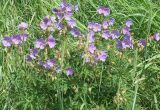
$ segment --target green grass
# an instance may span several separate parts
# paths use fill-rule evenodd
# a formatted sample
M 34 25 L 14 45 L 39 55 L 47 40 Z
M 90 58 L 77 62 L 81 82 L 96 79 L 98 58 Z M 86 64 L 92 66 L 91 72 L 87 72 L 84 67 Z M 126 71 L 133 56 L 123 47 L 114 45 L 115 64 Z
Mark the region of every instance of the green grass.
M 159 110 L 160 108 L 160 43 L 151 42 L 143 53 L 137 50 L 128 50 L 124 52 L 123 58 L 120 57 L 115 48 L 107 48 L 108 42 L 104 42 L 103 48 L 108 50 L 109 54 L 109 58 L 107 62 L 96 65 L 97 66 L 84 65 L 80 58 L 81 52 L 77 51 L 76 40 L 69 36 L 63 49 L 67 49 L 70 53 L 67 58 L 62 61 L 60 65 L 75 67 L 76 74 L 72 77 L 68 77 L 64 75 L 57 76 L 57 80 L 53 80 L 47 75 L 46 71 L 39 71 L 24 62 L 24 56 L 17 52 L 18 48 L 13 47 L 9 54 L 6 49 L 0 45 L 0 110 L 57 110 L 61 109 L 68 110 Z M 134 24 L 132 30 L 135 39 L 146 38 L 146 39 L 154 33 L 160 30 L 160 0 L 77 0 L 80 10 L 74 16 L 78 21 L 78 25 L 81 30 L 85 32 L 87 24 L 90 21 L 102 22 L 103 18 L 96 13 L 96 8 L 100 5 L 111 7 L 112 13 L 109 17 L 114 17 L 116 20 L 115 28 L 121 28 L 124 22 L 129 18 L 133 20 Z M 51 14 L 51 9 L 59 4 L 61 0 L 0 0 L 0 40 L 6 35 L 11 35 L 18 32 L 16 27 L 21 21 L 28 22 L 30 27 L 28 31 L 30 34 L 30 38 L 23 46 L 23 52 L 27 55 L 29 44 L 33 45 L 35 39 L 41 36 L 41 31 L 38 24 L 44 16 Z M 68 2 L 75 3 L 75 0 L 67 0 Z M 53 57 L 52 52 L 49 56 Z

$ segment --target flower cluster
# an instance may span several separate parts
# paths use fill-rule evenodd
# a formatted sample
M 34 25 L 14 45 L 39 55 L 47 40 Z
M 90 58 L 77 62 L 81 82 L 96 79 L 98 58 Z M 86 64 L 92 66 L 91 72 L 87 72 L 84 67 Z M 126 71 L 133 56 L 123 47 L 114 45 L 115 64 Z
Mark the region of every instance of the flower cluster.
M 93 63 L 91 64 L 98 62 L 96 61 L 100 61 L 105 62 L 108 56 L 106 51 L 102 50 L 98 50 L 94 44 L 95 43 L 90 43 L 87 45 L 87 49 L 86 47 L 83 57 L 84 58 L 86 63 Z
M 48 70 L 51 69 L 52 69 L 56 70 L 53 68 L 56 68 L 57 67 L 56 62 L 54 59 L 48 59 L 45 61 L 41 61 L 40 60 L 39 65 Z
M 98 13 L 104 16 L 108 16 L 110 13 L 110 9 L 102 6 L 100 6 L 97 10 Z
M 56 16 L 57 21 L 55 21 L 55 26 L 60 27 L 61 27 L 60 29 L 62 29 L 62 27 L 64 27 L 65 24 L 67 24 L 67 28 L 69 32 L 70 30 L 71 35 L 75 36 L 73 37 L 77 37 L 81 36 L 81 32 L 80 31 L 76 26 L 77 25 L 76 20 L 74 20 L 72 16 L 73 16 L 74 12 L 74 11 L 78 11 L 78 5 L 73 6 L 65 2 L 63 2 L 59 5 L 61 6 L 57 8 L 53 8 L 52 11 Z
M 48 50 L 53 49 L 56 45 L 57 41 L 56 36 L 60 36 L 67 37 L 68 33 L 74 37 L 77 37 L 86 39 L 86 43 L 82 43 L 83 47 L 85 47 L 84 50 L 82 57 L 83 57 L 85 62 L 88 63 L 95 64 L 99 62 L 99 61 L 104 62 L 108 59 L 108 54 L 107 50 L 102 49 L 98 49 L 100 48 L 99 44 L 96 44 L 97 37 L 101 39 L 107 40 L 109 41 L 111 40 L 117 43 L 116 44 L 117 49 L 132 49 L 136 47 L 134 43 L 133 38 L 131 32 L 131 28 L 133 24 L 132 20 L 127 20 L 124 25 L 122 29 L 114 29 L 113 26 L 115 23 L 115 19 L 113 18 L 107 19 L 100 23 L 96 22 L 90 22 L 88 23 L 87 34 L 82 33 L 79 29 L 78 29 L 76 20 L 73 17 L 74 12 L 78 11 L 78 5 L 72 6 L 74 5 L 69 4 L 66 2 L 62 2 L 58 8 L 53 8 L 52 11 L 53 15 L 51 16 L 48 15 L 43 18 L 39 25 L 41 29 L 44 33 L 41 38 L 36 39 L 34 48 L 29 49 L 29 53 L 27 56 L 27 61 L 32 62 L 32 61 L 43 69 L 59 73 L 58 71 L 62 69 L 64 70 L 61 70 L 67 74 L 65 75 L 71 75 L 75 74 L 73 68 L 67 67 L 61 67 L 58 62 L 59 59 L 54 58 L 50 59 L 48 54 Z M 19 45 L 26 41 L 29 35 L 27 34 L 28 24 L 23 22 L 18 25 L 18 28 L 20 32 L 19 34 L 12 35 L 11 37 L 7 36 L 4 37 L 2 41 L 2 45 L 5 47 L 9 47 L 13 44 L 14 45 Z M 97 13 L 105 17 L 110 15 L 111 12 L 109 8 L 101 6 L 97 8 Z M 143 47 L 147 46 L 147 41 L 144 39 L 140 39 L 137 43 L 137 47 Z M 155 41 L 160 41 L 160 33 L 155 33 L 153 37 Z M 42 51 L 43 51 L 45 58 L 41 56 Z M 63 45 L 63 39 L 61 44 Z M 56 34 L 58 31 L 58 35 Z
M 2 45 L 5 47 L 9 47 L 13 44 L 14 45 L 19 45 L 26 41 L 29 35 L 28 35 L 26 31 L 28 27 L 28 24 L 23 22 L 19 24 L 18 27 L 18 28 L 20 32 L 20 34 L 16 34 L 11 36 L 12 37 L 7 36 L 6 35 L 2 41 Z
M 127 20 L 124 27 L 123 27 L 121 32 L 122 32 L 123 39 L 122 40 L 120 39 L 117 40 L 117 48 L 120 49 L 124 49 L 129 48 L 133 49 L 133 42 L 130 30 L 131 30 L 131 28 L 132 24 L 133 24 L 131 20 Z
M 56 44 L 56 42 L 55 38 L 51 35 L 49 35 L 48 39 L 46 41 L 42 38 L 36 40 L 35 47 L 39 49 L 43 49 L 46 47 L 44 46 L 49 46 L 49 48 L 54 48 Z
M 46 33 L 44 36 L 40 38 L 35 41 L 35 47 L 34 49 L 30 49 L 30 53 L 27 56 L 28 61 L 30 61 L 35 60 L 38 55 L 38 51 L 46 50 L 54 48 L 56 45 L 56 39 L 52 36 L 53 32 L 57 31 L 61 33 L 62 31 L 65 35 L 68 30 L 72 36 L 73 35 L 75 37 L 79 37 L 81 36 L 81 32 L 80 31 L 76 26 L 76 19 L 75 21 L 72 17 L 74 13 L 74 11 L 78 11 L 78 5 L 73 6 L 65 2 L 62 2 L 58 8 L 53 8 L 52 11 L 53 15 L 51 16 L 45 16 L 40 23 L 40 28 Z M 40 58 L 37 62 L 43 69 L 56 71 L 59 67 L 56 60 L 54 59 L 49 59 L 48 56 L 46 61 L 46 59 L 44 60 Z M 68 69 L 64 70 L 67 75 L 72 75 L 73 73 L 73 69 L 71 68 L 66 68 Z M 47 33 L 48 38 L 47 39 L 43 38 L 46 36 Z
M 64 30 L 65 32 L 66 27 L 65 27 L 67 23 L 67 31 L 71 31 L 69 32 L 75 37 L 77 37 L 81 35 L 81 33 L 79 29 L 77 27 L 76 29 L 77 22 L 76 24 L 76 20 L 74 20 L 72 16 L 73 16 L 74 12 L 74 11 L 78 11 L 78 5 L 73 6 L 65 2 L 62 2 L 58 8 L 54 8 L 53 7 L 52 12 L 54 15 L 52 16 L 48 16 L 44 17 L 40 24 L 41 29 L 45 31 L 52 32 L 56 30 L 60 31 Z
M 85 60 L 85 62 L 90 63 L 97 63 L 97 61 L 100 61 L 105 62 L 108 57 L 107 51 L 105 50 L 99 50 L 95 45 L 95 41 L 97 36 L 98 38 L 97 34 L 101 36 L 102 38 L 107 40 L 110 39 L 118 39 L 120 35 L 120 32 L 118 30 L 114 30 L 110 27 L 114 25 L 115 21 L 115 19 L 113 18 L 108 19 L 110 20 L 106 20 L 101 23 L 91 22 L 88 24 L 87 43 L 87 45 L 84 52 L 83 56 Z M 97 9 L 97 13 L 104 16 L 108 16 L 110 13 L 110 9 L 105 7 L 102 7 L 102 6 Z

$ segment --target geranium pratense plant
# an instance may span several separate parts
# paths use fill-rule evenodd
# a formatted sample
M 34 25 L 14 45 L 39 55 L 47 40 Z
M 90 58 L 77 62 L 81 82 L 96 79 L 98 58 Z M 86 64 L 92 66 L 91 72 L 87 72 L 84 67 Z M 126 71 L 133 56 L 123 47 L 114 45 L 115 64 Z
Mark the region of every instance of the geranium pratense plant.
M 141 38 L 136 41 L 131 31 L 134 24 L 131 19 L 126 20 L 123 24 L 118 25 L 115 18 L 110 17 L 111 11 L 108 7 L 101 6 L 97 8 L 97 12 L 101 17 L 104 21 L 97 22 L 91 21 L 87 23 L 86 30 L 81 31 L 78 26 L 77 20 L 73 17 L 74 13 L 78 11 L 78 6 L 76 5 L 74 6 L 65 2 L 62 2 L 59 7 L 52 9 L 52 14 L 44 16 L 38 25 L 40 30 L 39 35 L 34 37 L 36 38 L 33 42 L 33 37 L 31 43 L 29 39 L 28 42 L 29 35 L 27 31 L 29 26 L 26 22 L 21 22 L 18 26 L 19 33 L 14 34 L 9 36 L 5 36 L 2 40 L 2 45 L 6 48 L 12 49 L 17 48 L 21 48 L 25 42 L 30 43 L 28 47 L 28 52 L 22 51 L 25 58 L 21 57 L 25 66 L 25 67 L 29 67 L 36 73 L 45 73 L 45 78 L 47 78 L 46 82 L 52 80 L 53 82 L 44 84 L 52 84 L 54 83 L 56 88 L 55 93 L 57 98 L 61 104 L 58 104 L 63 107 L 63 96 L 66 91 L 70 93 L 73 91 L 71 90 L 64 90 L 64 87 L 69 85 L 72 88 L 71 86 L 76 85 L 78 81 L 74 81 L 75 79 L 82 78 L 85 76 L 84 83 L 91 78 L 85 77 L 89 74 L 86 72 L 95 73 L 99 74 L 94 74 L 97 84 L 98 78 L 100 78 L 99 89 L 99 94 L 100 92 L 102 79 L 103 79 L 102 73 L 108 71 L 107 73 L 112 73 L 114 67 L 112 68 L 117 63 L 125 59 L 130 60 L 124 54 L 128 52 L 128 49 L 132 54 L 133 50 L 137 52 L 137 47 L 140 51 L 146 47 L 148 42 L 147 39 Z M 156 33 L 152 37 L 151 41 L 160 42 L 160 33 Z M 117 53 L 120 55 L 118 62 L 113 61 L 112 57 L 118 56 Z M 81 68 L 77 68 L 80 64 Z M 107 68 L 109 70 L 103 70 Z M 53 86 L 47 86 L 52 88 Z M 119 71 L 116 67 L 115 69 Z M 119 28 L 115 28 L 116 26 Z M 72 76 L 78 77 L 76 78 Z M 19 62 L 19 56 L 18 59 Z M 93 68 L 93 70 L 90 69 Z
M 53 15 L 51 16 L 48 15 L 44 17 L 40 23 L 40 27 L 44 33 L 44 35 L 36 40 L 35 42 L 35 46 L 34 50 L 37 50 L 36 55 L 35 52 L 30 51 L 29 55 L 27 57 L 28 61 L 30 61 L 35 60 L 37 65 L 41 66 L 44 69 L 49 70 L 53 72 L 57 72 L 58 73 L 60 68 L 64 73 L 65 73 L 68 75 L 73 75 L 74 72 L 72 68 L 66 69 L 64 69 L 69 67 L 64 67 L 63 62 L 64 64 L 64 57 L 63 57 L 65 50 L 65 42 L 68 36 L 68 34 L 72 35 L 74 37 L 79 37 L 81 36 L 81 32 L 80 31 L 76 26 L 76 20 L 73 19 L 73 17 L 74 11 L 78 11 L 78 6 L 73 6 L 65 2 L 62 2 L 58 8 L 53 8 L 52 11 Z M 47 55 L 49 50 L 53 50 L 56 46 L 56 37 L 53 36 L 57 36 L 60 38 L 61 42 L 58 42 L 62 45 L 57 47 L 57 48 L 60 54 L 59 57 L 52 58 L 52 59 Z M 43 50 L 44 54 L 45 55 L 38 55 L 38 52 L 42 52 Z M 56 53 L 53 55 L 56 56 Z M 46 57 L 43 57 L 44 56 Z
M 70 35 L 74 37 L 72 38 L 78 39 L 84 50 L 82 53 L 82 58 L 84 59 L 85 63 L 96 64 L 100 61 L 104 62 L 109 58 L 108 53 L 108 52 L 103 45 L 101 46 L 97 42 L 97 40 L 103 40 L 104 42 L 108 41 L 115 42 L 115 46 L 118 50 L 122 50 L 131 49 L 138 47 L 141 48 L 147 46 L 147 41 L 144 39 L 140 39 L 137 44 L 137 46 L 135 46 L 134 42 L 135 42 L 131 33 L 131 28 L 133 24 L 132 20 L 130 19 L 126 20 L 126 21 L 123 26 L 122 29 L 116 29 L 112 26 L 114 25 L 116 20 L 113 18 L 105 18 L 105 20 L 100 23 L 98 22 L 89 22 L 87 28 L 86 33 L 82 33 L 79 29 L 77 25 L 77 23 L 73 16 L 75 11 L 76 13 L 79 9 L 77 4 L 73 6 L 65 1 L 61 3 L 59 7 L 55 8 L 52 9 L 52 16 L 48 15 L 43 18 L 39 25 L 41 30 L 43 31 L 43 35 L 39 36 L 34 42 L 34 47 L 30 48 L 28 53 L 26 56 L 27 61 L 39 66 L 48 71 L 49 69 L 50 71 L 59 73 L 60 69 L 69 76 L 74 74 L 74 69 L 69 66 L 64 65 L 65 56 L 64 56 L 66 48 L 65 49 L 65 44 L 66 40 L 69 36 Z M 10 36 L 12 37 L 6 36 L 2 39 L 2 45 L 7 48 L 9 48 L 13 45 L 19 46 L 24 42 L 27 40 L 29 35 L 27 31 L 28 27 L 29 27 L 27 23 L 23 22 L 22 22 L 18 25 L 19 32 L 20 33 L 16 34 Z M 108 7 L 100 6 L 97 9 L 97 13 L 103 16 L 104 17 L 108 16 L 107 17 L 111 14 L 111 10 Z M 160 41 L 160 33 L 155 33 L 153 37 L 154 41 Z M 54 54 L 55 58 L 50 58 L 48 51 L 49 52 L 55 53 Z M 57 53 L 60 53 L 57 58 L 56 55 Z M 53 50 L 56 50 L 56 52 L 53 52 Z M 84 39 L 86 40 L 81 40 Z M 58 45 L 60 44 L 61 46 Z

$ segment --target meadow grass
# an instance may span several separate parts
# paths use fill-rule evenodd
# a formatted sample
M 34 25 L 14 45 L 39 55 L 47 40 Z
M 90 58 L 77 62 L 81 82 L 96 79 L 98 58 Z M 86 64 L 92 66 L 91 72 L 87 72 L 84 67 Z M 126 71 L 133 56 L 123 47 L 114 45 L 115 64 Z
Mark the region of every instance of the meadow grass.
M 160 110 L 160 43 L 151 42 L 147 48 L 142 52 L 136 49 L 134 50 L 127 50 L 121 57 L 115 48 L 109 48 L 107 42 L 104 41 L 104 49 L 107 49 L 109 54 L 109 58 L 107 62 L 92 66 L 83 64 L 80 58 L 81 52 L 77 52 L 76 41 L 70 37 L 66 43 L 65 46 L 70 52 L 71 57 L 63 61 L 61 65 L 70 65 L 75 68 L 76 74 L 72 77 L 62 76 L 58 76 L 58 78 L 53 80 L 47 76 L 45 71 L 37 71 L 24 61 L 25 57 L 18 53 L 16 48 L 13 48 L 10 53 L 6 53 L 6 49 L 0 45 L 0 110 L 57 110 L 61 109 L 66 110 Z M 79 11 L 74 16 L 78 21 L 78 25 L 81 30 L 85 32 L 87 24 L 90 21 L 102 22 L 104 18 L 100 17 L 96 12 L 96 8 L 101 5 L 104 6 L 108 6 L 112 11 L 110 17 L 114 17 L 116 20 L 115 28 L 120 29 L 123 23 L 129 18 L 133 20 L 134 24 L 132 30 L 135 39 L 143 38 L 148 39 L 154 32 L 158 32 L 160 29 L 160 0 L 77 0 L 79 7 Z M 30 38 L 24 46 L 23 44 L 23 52 L 27 54 L 29 44 L 33 45 L 33 41 L 41 35 L 41 31 L 38 27 L 43 16 L 50 15 L 51 9 L 59 4 L 61 0 L 0 0 L 0 40 L 6 35 L 10 35 L 17 32 L 17 24 L 23 21 L 29 23 L 29 28 Z M 77 3 L 73 0 L 66 0 L 71 3 Z

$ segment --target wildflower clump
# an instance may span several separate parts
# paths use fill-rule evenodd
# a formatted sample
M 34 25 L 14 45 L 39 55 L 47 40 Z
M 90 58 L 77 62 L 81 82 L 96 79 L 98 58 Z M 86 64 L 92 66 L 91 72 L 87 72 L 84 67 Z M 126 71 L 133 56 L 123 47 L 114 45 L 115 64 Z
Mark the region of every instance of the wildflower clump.
M 81 32 L 80 31 L 76 26 L 77 26 L 76 22 L 73 18 L 74 11 L 78 11 L 78 6 L 73 6 L 65 2 L 62 2 L 59 7 L 55 8 L 52 9 L 52 11 L 53 15 L 49 16 L 50 15 L 45 16 L 40 23 L 40 28 L 43 32 L 44 33 L 41 38 L 36 39 L 35 44 L 34 42 L 35 47 L 32 49 L 29 50 L 36 50 L 36 53 L 31 51 L 30 52 L 27 57 L 28 61 L 30 61 L 35 60 L 35 64 L 40 66 L 41 68 L 46 70 L 46 71 L 50 70 L 48 71 L 59 73 L 59 69 L 61 70 L 69 76 L 69 75 L 73 75 L 74 71 L 73 68 L 64 67 L 64 65 L 62 64 L 65 59 L 61 57 L 63 56 L 62 53 L 65 54 L 64 51 L 65 40 L 64 42 L 63 40 L 68 39 L 68 34 L 72 35 L 74 37 L 79 37 L 81 36 Z M 54 54 L 55 58 L 49 58 L 51 57 L 47 54 L 50 54 L 51 52 L 55 52 Z M 60 52 L 58 52 L 59 54 L 57 58 L 57 53 L 54 51 L 55 47 L 59 50 L 55 50 Z M 58 39 L 58 40 L 62 40 L 59 42 L 61 44 L 57 44 L 57 39 L 56 37 L 60 37 Z M 43 50 L 43 55 L 38 55 L 38 53 L 42 53 Z M 62 46 L 55 46 L 57 45 L 61 45 Z M 55 37 L 53 36 L 57 36 Z
M 75 12 L 79 11 L 78 5 L 72 5 L 64 1 L 60 5 L 59 7 L 52 9 L 52 15 L 47 15 L 40 21 L 39 26 L 40 30 L 43 34 L 40 36 L 36 36 L 37 39 L 33 42 L 34 46 L 29 46 L 29 51 L 26 56 L 26 60 L 36 66 L 41 67 L 41 69 L 48 71 L 48 70 L 55 73 L 59 73 L 59 70 L 64 72 L 68 76 L 73 75 L 75 71 L 71 68 L 69 64 L 68 65 L 64 65 L 65 58 L 68 51 L 65 45 L 68 40 L 67 39 L 72 36 L 80 41 L 76 42 L 78 51 L 80 50 L 83 59 L 83 63 L 96 64 L 100 62 L 104 62 L 110 57 L 107 49 L 103 46 L 101 42 L 112 42 L 111 45 L 117 48 L 118 51 L 125 51 L 126 49 L 143 48 L 147 46 L 148 41 L 142 38 L 136 42 L 131 33 L 131 29 L 133 25 L 133 21 L 130 19 L 126 20 L 122 28 L 117 30 L 114 25 L 117 21 L 113 18 L 107 18 L 111 14 L 111 10 L 108 7 L 100 6 L 96 9 L 97 13 L 103 17 L 107 17 L 101 22 L 92 22 L 94 21 L 89 22 L 87 28 L 86 32 L 82 32 L 78 27 L 77 22 L 73 16 Z M 27 30 L 29 26 L 26 22 L 21 22 L 18 26 L 19 33 L 9 36 L 5 36 L 2 40 L 2 45 L 7 48 L 11 47 L 12 45 L 19 46 L 23 43 L 25 43 L 29 37 Z M 155 33 L 153 36 L 153 40 L 158 41 L 160 40 L 160 33 Z M 83 52 L 78 48 L 82 47 Z M 110 47 L 110 45 L 107 46 Z
M 29 36 L 27 31 L 28 25 L 29 24 L 23 22 L 19 24 L 18 27 L 19 33 L 18 34 L 14 34 L 10 36 L 5 36 L 2 41 L 2 45 L 5 47 L 9 47 L 13 45 L 18 46 L 25 42 L 28 38 L 28 36 Z

